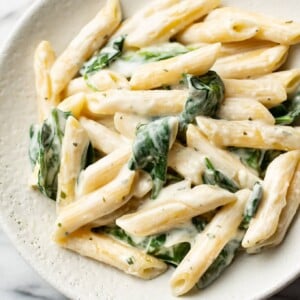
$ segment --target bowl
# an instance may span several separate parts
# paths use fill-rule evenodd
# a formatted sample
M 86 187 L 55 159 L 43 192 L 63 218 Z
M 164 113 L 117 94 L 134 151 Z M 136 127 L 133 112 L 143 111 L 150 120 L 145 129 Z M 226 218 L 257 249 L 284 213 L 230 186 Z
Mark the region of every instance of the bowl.
M 25 15 L 19 23 L 0 55 L 0 115 L 1 119 L 0 136 L 0 220 L 4 230 L 22 255 L 42 277 L 64 294 L 73 299 L 129 299 L 133 300 L 152 299 L 177 299 L 171 295 L 169 284 L 172 268 L 162 276 L 150 281 L 143 281 L 124 274 L 112 268 L 57 247 L 51 240 L 51 234 L 55 218 L 55 204 L 28 187 L 28 180 L 31 171 L 28 156 L 29 126 L 37 120 L 33 67 L 33 55 L 36 45 L 43 39 L 50 40 L 58 54 L 61 52 L 84 24 L 88 22 L 104 4 L 104 0 L 52 0 L 50 1 L 37 1 Z M 258 255 L 240 255 L 223 276 L 207 289 L 190 293 L 181 299 L 203 299 L 207 300 L 218 299 L 241 299 L 245 300 L 265 298 L 283 287 L 297 277 L 300 273 L 299 251 L 300 247 L 300 219 L 296 218 L 287 237 L 281 246 Z M 279 17 L 300 21 L 299 13 L 300 3 L 296 0 L 287 0 L 283 6 L 280 0 L 267 1 L 253 0 L 224 0 L 223 5 L 232 5 L 258 11 Z M 129 16 L 150 1 L 144 0 L 121 0 L 125 16 Z M 292 57 L 287 63 L 291 66 L 300 66 L 300 51 L 295 47 Z

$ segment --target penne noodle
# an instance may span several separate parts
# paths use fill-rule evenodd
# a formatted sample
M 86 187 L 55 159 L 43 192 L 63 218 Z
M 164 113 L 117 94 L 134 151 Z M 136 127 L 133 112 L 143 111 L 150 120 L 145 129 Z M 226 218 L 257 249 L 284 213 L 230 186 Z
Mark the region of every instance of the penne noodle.
M 58 105 L 58 109 L 59 109 L 65 112 L 71 112 L 74 117 L 78 119 L 82 114 L 84 110 L 86 103 L 86 97 L 84 93 L 79 93 L 78 94 L 74 94 L 74 95 L 69 97 L 64 100 Z
M 292 45 L 296 44 L 300 42 L 300 23 L 295 22 L 290 20 L 285 21 L 276 19 L 263 14 L 248 12 L 238 8 L 228 7 L 218 9 L 214 10 L 207 18 L 207 20 L 217 20 L 222 23 L 229 18 L 235 17 L 239 17 L 254 22 L 258 25 L 259 29 L 255 37 L 256 39 L 272 41 L 281 44 L 288 45 Z
M 236 235 L 239 226 L 242 220 L 244 208 L 250 194 L 250 190 L 242 190 L 236 193 L 238 200 L 225 206 L 215 215 L 211 221 L 202 232 L 197 235 L 195 243 L 176 269 L 173 274 L 170 282 L 172 291 L 174 295 L 179 296 L 184 294 L 191 290 L 222 250 L 227 243 Z
M 150 16 L 139 20 L 139 24 L 132 31 L 128 33 L 125 43 L 128 47 L 132 47 L 141 48 L 156 43 L 165 42 L 169 40 L 169 38 L 173 36 L 180 31 L 197 20 L 204 16 L 213 9 L 220 5 L 220 0 L 185 0 L 173 5 L 167 9 L 160 11 L 158 11 Z
M 93 74 L 86 79 L 83 77 L 79 77 L 74 79 L 70 81 L 64 92 L 64 98 L 68 97 L 81 92 L 85 93 L 89 93 L 97 91 L 104 91 L 112 89 L 130 89 L 130 85 L 126 78 L 122 75 L 118 73 L 112 71 L 106 70 L 101 70 L 94 74 Z
M 96 122 L 95 121 L 84 118 L 80 118 L 80 122 L 87 132 L 93 146 L 95 148 L 99 151 L 106 154 L 110 153 L 117 149 L 121 147 L 126 147 L 128 143 L 117 133 Z
M 272 72 L 279 68 L 285 61 L 287 57 L 288 53 L 288 46 L 281 45 L 269 48 L 265 48 L 247 52 L 224 57 L 218 59 L 212 68 L 215 71 L 223 78 L 245 79 L 253 76 L 257 76 L 264 75 L 268 73 Z
M 243 18 L 235 17 L 225 19 L 221 27 L 219 20 L 203 21 L 205 22 L 196 23 L 192 25 L 175 37 L 179 42 L 184 44 L 205 43 L 213 43 L 220 42 L 224 43 L 241 41 L 249 39 L 256 35 L 258 28 L 256 23 Z
M 117 111 L 114 116 L 114 125 L 117 131 L 124 136 L 130 139 L 134 139 L 136 130 L 139 125 L 146 124 L 150 121 L 149 120 L 140 116 L 132 114 L 122 113 L 118 113 Z
M 35 52 L 34 59 L 35 82 L 37 98 L 37 103 L 39 118 L 40 123 L 44 121 L 48 116 L 51 110 L 55 103 L 52 102 L 52 89 L 51 85 L 50 72 L 51 68 L 54 63 L 55 59 L 55 54 L 53 49 L 51 45 L 48 41 L 42 41 L 38 46 Z
M 158 12 L 165 10 L 178 3 L 181 0 L 156 0 L 154 3 L 153 0 L 150 4 L 139 10 L 139 11 L 129 18 L 125 20 L 114 34 L 111 40 L 115 38 L 116 37 L 123 35 L 127 35 L 131 33 L 133 31 L 147 18 L 153 15 Z
M 259 247 L 264 241 L 272 236 L 276 232 L 278 225 L 281 213 L 286 204 L 286 198 L 288 189 L 300 157 L 300 151 L 293 151 L 282 154 L 271 162 L 267 169 L 263 184 L 263 196 L 257 212 L 250 222 L 242 243 L 243 247 L 249 249 L 251 252 L 251 247 Z
M 268 41 L 257 40 L 253 38 L 247 40 L 236 42 L 226 43 L 222 43 L 222 45 L 221 50 L 219 55 L 220 57 L 225 56 L 227 56 L 241 53 L 246 52 L 252 51 L 264 48 L 270 48 L 275 46 L 278 44 Z
M 177 142 L 173 144 L 173 145 L 169 153 L 168 158 L 168 166 L 174 170 L 186 179 L 191 181 L 192 183 L 197 185 L 202 183 L 202 176 L 205 169 L 205 165 L 204 162 L 205 156 L 196 151 L 192 148 L 183 146 Z
M 136 114 L 144 116 L 160 116 L 180 113 L 184 108 L 188 96 L 188 92 L 183 90 L 174 90 L 170 91 L 164 90 L 142 91 L 112 90 L 106 92 L 87 94 L 87 109 L 89 113 L 95 116 L 108 115 L 112 115 L 120 111 L 127 113 Z
M 178 192 L 186 191 L 191 190 L 191 181 L 187 180 L 183 180 L 176 183 L 171 184 L 167 186 L 163 187 L 157 198 L 153 201 L 150 196 L 147 196 L 143 203 L 142 203 L 138 209 L 139 210 L 137 211 L 155 207 L 169 201 L 170 199 L 174 199 L 176 196 Z
M 260 123 L 261 122 L 243 121 L 236 121 L 216 120 L 203 117 L 197 117 L 196 120 L 202 134 L 204 134 L 209 140 L 217 145 L 226 147 L 229 146 L 265 149 L 274 149 L 287 151 L 300 149 L 300 133 L 299 129 L 288 126 L 272 126 Z
M 130 81 L 131 89 L 138 90 L 151 89 L 167 85 L 177 84 L 181 79 L 183 74 L 187 73 L 195 75 L 200 75 L 204 74 L 212 67 L 216 60 L 221 46 L 219 42 L 215 44 L 212 44 L 175 57 L 156 62 L 152 62 L 139 66 L 133 74 Z M 182 2 L 188 1 L 186 0 Z
M 259 78 L 264 79 L 274 79 L 280 81 L 286 90 L 286 93 L 290 94 L 294 93 L 297 89 L 299 85 L 300 81 L 300 69 L 293 69 L 285 71 L 280 71 L 265 75 Z
M 116 220 L 117 225 L 124 229 L 125 231 L 137 236 L 146 236 L 163 232 L 189 221 L 193 217 L 210 211 L 220 206 L 227 204 L 236 200 L 234 194 L 215 186 L 206 185 L 202 184 L 191 189 L 177 192 L 176 194 L 167 199 L 163 203 L 159 202 L 156 206 L 155 204 L 149 208 L 139 210 L 135 213 L 124 215 Z
M 96 220 L 89 224 L 89 226 L 93 227 L 93 228 L 114 224 L 116 219 L 127 213 L 135 211 L 140 205 L 143 201 L 143 199 L 140 199 L 133 197 L 125 204 L 118 209 L 109 214 L 102 217 Z
M 129 159 L 131 154 L 131 149 L 128 147 L 122 147 L 110 153 L 96 162 L 90 165 L 84 170 L 81 173 L 78 182 L 77 189 L 77 193 L 76 193 L 79 197 L 94 191 L 104 185 L 110 182 L 118 174 L 120 170 Z
M 88 194 L 81 197 L 76 201 L 68 205 L 60 214 L 57 219 L 54 235 L 55 240 L 59 242 L 60 241 L 67 238 L 68 235 L 81 227 L 90 223 L 98 219 L 103 216 L 108 215 L 122 206 L 128 201 L 130 197 L 127 197 L 130 193 L 136 172 L 128 170 L 127 164 L 121 170 L 115 179 L 114 179 L 106 185 Z
M 262 181 L 256 175 L 253 170 L 247 167 L 241 163 L 239 159 L 235 157 L 227 151 L 219 148 L 209 142 L 197 127 L 193 125 L 189 125 L 186 133 L 187 137 L 187 145 L 192 148 L 193 148 L 201 154 L 204 155 L 210 159 L 216 168 L 220 170 L 230 178 L 234 180 L 243 188 L 248 188 L 252 189 L 253 185 L 257 182 Z
M 298 161 L 298 165 L 292 179 L 287 191 L 286 200 L 286 205 L 283 209 L 280 215 L 278 225 L 275 233 L 261 244 L 261 247 L 273 247 L 279 245 L 283 241 L 285 236 L 292 221 L 296 214 L 300 204 L 300 165 Z
M 88 23 L 70 43 L 67 48 L 55 62 L 51 70 L 51 78 L 53 93 L 53 97 L 55 97 L 56 102 L 59 102 L 59 96 L 79 70 L 83 63 L 106 42 L 109 35 L 111 35 L 120 23 L 122 18 L 119 0 L 107 0 L 105 7 L 99 12 L 93 20 Z
M 276 79 L 271 77 L 267 77 L 269 75 L 266 75 L 267 79 L 263 77 L 256 79 L 225 79 L 223 80 L 225 88 L 226 97 L 241 98 L 252 98 L 260 102 L 268 108 L 276 106 L 283 102 L 287 99 L 287 95 L 285 87 L 280 81 Z
M 138 249 L 120 242 L 104 234 L 96 234 L 87 229 L 82 229 L 70 235 L 61 245 L 63 247 L 80 254 L 80 255 L 88 257 L 112 266 L 128 274 L 144 279 L 151 279 L 156 277 L 167 270 L 167 265 L 163 262 L 145 253 Z
M 239 98 L 226 98 L 224 102 L 221 105 L 219 110 L 217 114 L 218 117 L 229 121 L 236 121 L 243 120 L 256 121 L 271 125 L 275 125 L 275 120 L 271 113 L 265 106 L 254 99 L 249 98 L 245 99 Z
M 56 205 L 58 212 L 63 208 L 64 208 L 75 200 L 75 188 L 78 177 L 81 169 L 85 167 L 82 163 L 83 159 L 88 151 L 89 144 L 89 140 L 88 136 L 86 132 L 80 124 L 75 118 L 71 116 L 67 119 L 65 128 L 65 132 L 62 144 L 61 155 L 61 162 L 59 171 L 58 176 L 58 188 L 56 201 Z

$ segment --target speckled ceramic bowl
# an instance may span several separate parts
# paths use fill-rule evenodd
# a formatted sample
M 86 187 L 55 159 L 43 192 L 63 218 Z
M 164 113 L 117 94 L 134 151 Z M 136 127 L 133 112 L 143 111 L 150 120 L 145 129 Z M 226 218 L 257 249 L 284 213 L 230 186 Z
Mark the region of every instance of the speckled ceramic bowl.
M 67 296 L 73 299 L 128 299 L 132 300 L 153 299 L 173 299 L 168 283 L 172 270 L 157 279 L 146 282 L 126 275 L 109 267 L 59 248 L 51 240 L 51 233 L 55 217 L 54 203 L 28 188 L 27 183 L 30 172 L 27 152 L 28 142 L 28 131 L 30 124 L 36 121 L 35 97 L 33 71 L 33 56 L 34 50 L 40 40 L 45 39 L 50 40 L 58 53 L 63 50 L 69 41 L 103 4 L 104 0 L 51 0 L 39 2 L 28 11 L 17 27 L 0 56 L 0 115 L 1 119 L 0 134 L 0 218 L 2 226 L 20 252 L 45 279 Z M 299 217 L 294 223 L 283 245 L 273 250 L 267 251 L 260 255 L 239 257 L 218 281 L 206 290 L 190 294 L 182 299 L 230 300 L 228 299 L 245 300 L 264 298 L 279 289 L 300 274 L 300 261 L 299 257 L 300 245 L 300 222 Z M 230 4 L 300 21 L 299 11 L 300 5 L 299 0 L 286 0 L 283 5 L 281 0 L 264 1 L 256 0 L 228 0 L 223 4 Z M 122 0 L 125 15 L 129 16 L 149 0 Z M 300 55 L 296 49 L 290 64 L 300 66 Z

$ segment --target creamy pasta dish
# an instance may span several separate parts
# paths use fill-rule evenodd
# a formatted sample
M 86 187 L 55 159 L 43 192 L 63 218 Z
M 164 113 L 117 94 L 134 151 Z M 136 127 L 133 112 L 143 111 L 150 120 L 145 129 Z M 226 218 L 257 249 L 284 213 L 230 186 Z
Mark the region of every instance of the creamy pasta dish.
M 143 279 L 151 279 L 165 272 L 168 267 L 173 268 L 170 285 L 173 294 L 177 296 L 187 293 L 194 287 L 205 288 L 218 278 L 241 251 L 251 254 L 276 246 L 282 242 L 297 211 L 300 200 L 300 128 L 294 125 L 300 114 L 300 92 L 297 88 L 300 78 L 300 70 L 282 68 L 292 46 L 300 42 L 300 24 L 289 20 L 278 20 L 272 17 L 232 7 L 223 7 L 219 0 L 150 0 L 148 5 L 124 21 L 119 0 L 108 0 L 98 13 L 77 35 L 58 57 L 49 41 L 42 41 L 37 47 L 34 58 L 39 123 L 30 127 L 30 145 L 29 154 L 33 172 L 29 184 L 44 195 L 56 201 L 57 219 L 53 227 L 53 240 L 60 246 Z

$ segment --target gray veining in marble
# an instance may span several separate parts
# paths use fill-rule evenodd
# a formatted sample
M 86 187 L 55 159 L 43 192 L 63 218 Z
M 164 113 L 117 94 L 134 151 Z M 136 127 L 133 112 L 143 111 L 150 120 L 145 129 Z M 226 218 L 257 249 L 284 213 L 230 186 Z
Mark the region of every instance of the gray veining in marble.
M 0 229 L 0 300 L 65 300 L 66 298 L 47 284 L 37 273 L 28 266 L 13 247 L 4 233 Z M 3 43 L 7 38 L 13 27 L 24 12 L 35 0 L 0 0 L 0 48 L 2 47 Z M 292 284 L 276 295 L 270 298 L 269 300 L 300 300 L 300 278 Z

